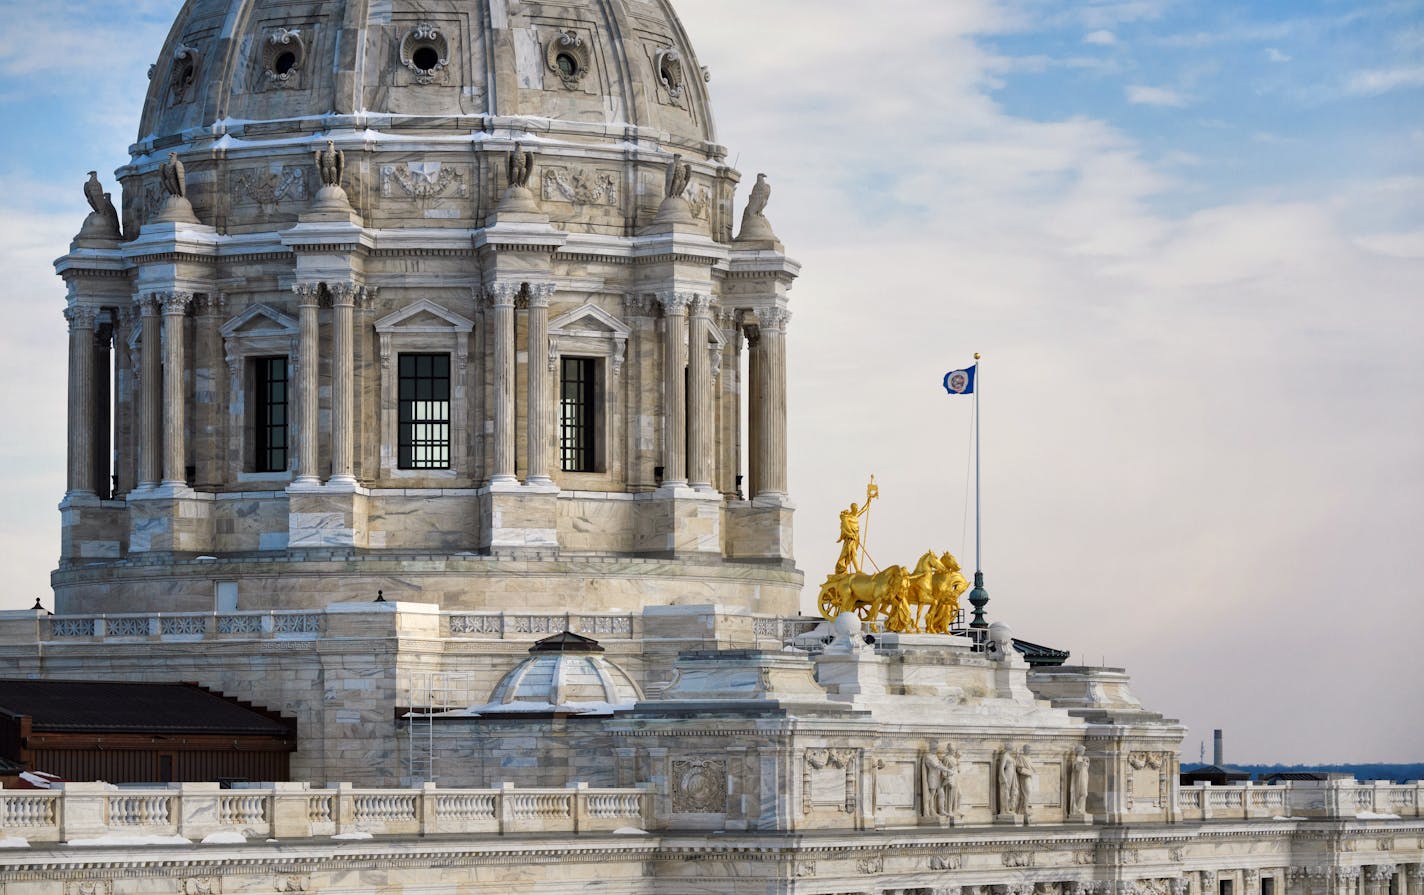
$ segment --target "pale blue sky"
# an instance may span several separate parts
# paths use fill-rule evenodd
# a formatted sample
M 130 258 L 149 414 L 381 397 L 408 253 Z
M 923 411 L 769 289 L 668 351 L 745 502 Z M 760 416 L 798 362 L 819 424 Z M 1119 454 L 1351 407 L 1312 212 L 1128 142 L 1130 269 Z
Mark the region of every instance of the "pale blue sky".
M 793 291 L 791 433 L 800 565 L 815 583 L 834 561 L 835 510 L 856 497 L 873 471 L 883 486 L 871 535 L 874 554 L 903 562 L 932 546 L 973 554 L 963 532 L 968 404 L 943 398 L 939 376 L 984 351 L 985 554 L 994 614 L 1028 639 L 1074 649 L 1075 660 L 1127 665 L 1145 702 L 1190 725 L 1186 753 L 1220 725 L 1233 760 L 1419 759 L 1424 730 L 1418 554 L 1424 522 L 1424 0 L 1282 2 L 967 0 L 680 0 L 676 3 L 711 80 L 720 136 L 747 179 L 764 170 L 774 185 L 769 217 L 806 272 Z M 135 133 L 144 84 L 178 2 L 71 0 L 41 4 L 1 1 L 0 33 L 0 268 L 6 271 L 2 414 L 9 420 L 0 447 L 8 511 L 0 522 L 0 548 L 10 583 L 0 605 L 25 606 L 42 593 L 59 548 L 57 503 L 63 491 L 65 334 L 62 285 L 49 268 L 84 217 L 83 172 L 96 167 L 108 185 Z

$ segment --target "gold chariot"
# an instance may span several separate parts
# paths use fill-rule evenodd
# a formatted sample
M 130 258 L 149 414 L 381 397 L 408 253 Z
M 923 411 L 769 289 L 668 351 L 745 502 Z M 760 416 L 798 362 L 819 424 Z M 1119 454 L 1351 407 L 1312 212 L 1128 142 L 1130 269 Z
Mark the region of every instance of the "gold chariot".
M 970 586 L 952 553 L 926 551 L 911 570 L 897 563 L 869 574 L 862 569 L 865 561 L 875 564 L 866 552 L 862 523 L 879 491 L 872 475 L 863 505 L 852 503 L 848 509 L 840 512 L 839 542 L 842 547 L 834 570 L 821 586 L 818 599 L 820 612 L 825 619 L 833 619 L 845 612 L 853 612 L 864 622 L 885 631 L 900 633 L 925 633 L 948 634 L 959 613 L 959 598 Z

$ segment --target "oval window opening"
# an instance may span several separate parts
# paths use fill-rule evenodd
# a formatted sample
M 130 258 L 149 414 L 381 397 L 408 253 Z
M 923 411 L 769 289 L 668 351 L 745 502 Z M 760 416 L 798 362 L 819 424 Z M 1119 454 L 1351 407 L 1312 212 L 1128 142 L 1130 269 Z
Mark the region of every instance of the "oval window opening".
M 415 50 L 411 57 L 412 63 L 419 69 L 423 71 L 429 71 L 435 68 L 439 63 L 439 55 L 433 47 L 427 46 L 422 46 Z
M 559 53 L 556 58 L 556 63 L 563 78 L 568 79 L 574 78 L 578 73 L 578 63 L 572 56 L 566 53 Z
M 273 69 L 278 75 L 286 75 L 294 69 L 296 64 L 296 57 L 294 53 L 290 51 L 284 51 L 274 60 Z

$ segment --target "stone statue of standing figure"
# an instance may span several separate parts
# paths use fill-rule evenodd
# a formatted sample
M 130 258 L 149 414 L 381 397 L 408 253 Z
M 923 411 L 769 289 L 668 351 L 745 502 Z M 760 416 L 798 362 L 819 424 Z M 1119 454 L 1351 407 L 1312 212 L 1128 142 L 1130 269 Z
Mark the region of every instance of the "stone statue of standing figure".
M 1015 755 L 1011 747 L 1006 745 L 999 758 L 997 765 L 998 797 L 998 813 L 1005 815 L 1012 814 L 1017 803 L 1019 795 L 1018 790 Z
M 923 758 L 924 801 L 926 814 L 953 820 L 958 816 L 960 801 L 959 773 L 960 763 L 960 754 L 950 743 L 938 754 L 932 745 Z
M 1036 773 L 1030 753 L 1030 748 L 1026 743 L 1013 759 L 1015 772 L 1017 779 L 1015 813 L 1028 817 L 1036 777 Z
M 1085 747 L 1081 745 L 1076 745 L 1073 750 L 1068 774 L 1069 793 L 1068 803 L 1070 816 L 1080 817 L 1086 814 L 1086 807 L 1089 765 Z

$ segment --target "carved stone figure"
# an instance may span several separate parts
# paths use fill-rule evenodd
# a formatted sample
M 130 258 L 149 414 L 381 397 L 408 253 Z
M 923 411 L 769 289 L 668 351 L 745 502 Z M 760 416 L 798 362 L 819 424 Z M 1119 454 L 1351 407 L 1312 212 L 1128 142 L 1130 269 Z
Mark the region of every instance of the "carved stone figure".
M 120 229 L 119 217 L 111 198 L 111 194 L 104 191 L 95 171 L 90 171 L 83 187 L 84 195 L 105 235 L 117 236 Z M 89 223 L 86 219 L 86 231 Z
M 744 227 L 748 217 L 762 216 L 770 198 L 771 187 L 764 173 L 758 173 L 756 182 L 752 188 L 749 196 L 748 203 L 744 211 L 743 223 Z
M 690 164 L 686 164 L 681 161 L 682 156 L 676 153 L 667 168 L 665 179 L 665 198 L 680 198 L 687 188 L 690 182 L 692 170 Z
M 344 152 L 334 146 L 334 141 L 327 141 L 326 148 L 315 152 L 315 162 L 323 187 L 341 187 L 344 175 Z
M 533 154 L 522 150 L 522 145 L 516 144 L 515 149 L 507 155 L 507 169 L 508 187 L 513 188 L 527 188 L 533 167 Z
M 165 195 L 186 199 L 186 175 L 184 165 L 176 152 L 169 152 L 168 160 L 160 165 L 160 179 Z
M 950 744 L 937 754 L 933 747 L 922 757 L 925 807 L 925 813 L 952 820 L 958 816 L 960 800 L 959 772 L 960 766 L 960 753 Z
M 1083 816 L 1086 812 L 1086 806 L 1089 766 L 1085 747 L 1081 745 L 1076 745 L 1073 750 L 1068 777 L 1068 802 L 1070 816 Z
M 1030 748 L 1026 743 L 1013 759 L 1016 778 L 1016 813 L 1028 816 L 1029 809 L 1036 777 L 1036 773 L 1030 753 Z
M 998 799 L 999 814 L 1012 814 L 1018 802 L 1018 792 L 1015 755 L 1011 748 L 1006 746 L 1000 755 L 997 765 Z

